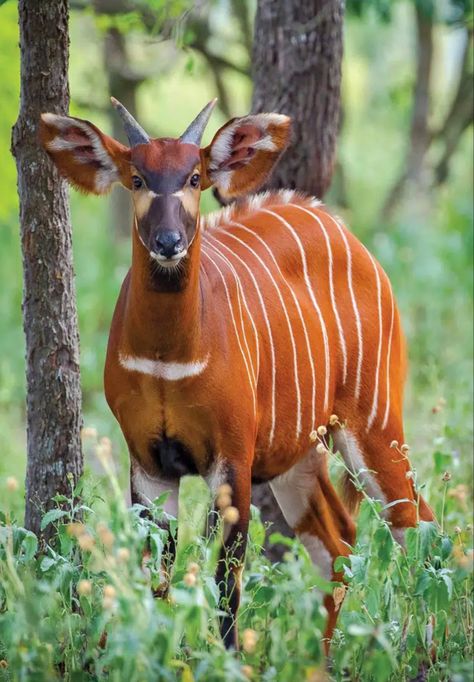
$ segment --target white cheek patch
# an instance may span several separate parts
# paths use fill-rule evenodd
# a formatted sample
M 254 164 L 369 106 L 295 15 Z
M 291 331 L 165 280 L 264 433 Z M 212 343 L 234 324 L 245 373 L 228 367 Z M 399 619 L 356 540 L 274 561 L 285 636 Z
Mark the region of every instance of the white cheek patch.
M 387 505 L 387 499 L 375 477 L 368 469 L 356 439 L 354 435 L 346 429 L 343 428 L 333 433 L 334 443 L 336 448 L 341 453 L 347 467 L 351 471 L 356 475 L 358 479 L 363 485 L 367 493 L 373 498 L 381 501 L 383 505 Z M 386 517 L 386 511 L 382 514 Z
M 333 564 L 332 557 L 322 541 L 317 537 L 306 532 L 300 534 L 298 536 L 308 553 L 314 565 L 320 569 L 321 576 L 327 580 L 331 580 L 333 572 Z
M 203 361 L 183 363 L 175 362 L 154 361 L 147 358 L 142 358 L 135 356 L 124 355 L 120 354 L 119 358 L 121 366 L 128 370 L 152 376 L 158 379 L 164 379 L 170 381 L 176 381 L 197 376 L 201 374 L 206 369 L 209 359 L 209 353 Z
M 135 466 L 132 474 L 133 484 L 133 488 L 140 498 L 140 502 L 148 506 L 152 505 L 153 501 L 163 493 L 169 491 L 170 493 L 163 507 L 165 512 L 177 518 L 178 516 L 178 505 L 179 483 L 176 481 L 164 481 L 157 477 L 153 477 L 148 474 L 139 466 Z
M 317 454 L 313 447 L 305 457 L 292 467 L 289 471 L 274 479 L 269 484 L 273 493 L 288 524 L 293 529 L 297 527 L 304 517 L 309 507 L 309 500 L 316 488 L 316 478 L 320 468 L 321 455 Z

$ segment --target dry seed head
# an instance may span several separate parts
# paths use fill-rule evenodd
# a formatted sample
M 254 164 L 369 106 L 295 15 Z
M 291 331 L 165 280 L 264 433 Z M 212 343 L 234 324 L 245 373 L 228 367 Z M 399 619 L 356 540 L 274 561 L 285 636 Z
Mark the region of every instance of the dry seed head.
M 326 426 L 322 425 L 319 425 L 317 429 L 317 434 L 322 437 L 323 435 L 324 437 L 327 433 L 327 429 Z
M 86 529 L 84 525 L 84 524 L 77 522 L 71 522 L 73 523 L 69 523 L 67 527 L 67 531 L 68 535 L 72 536 L 77 538 L 86 533 Z
M 78 582 L 77 587 L 77 591 L 79 595 L 83 596 L 87 596 L 91 594 L 92 590 L 92 584 L 90 580 L 83 579 Z
M 4 669 L 8 668 L 8 663 L 5 659 L 1 659 L 0 662 L 0 668 Z
M 116 590 L 113 585 L 108 584 L 104 586 L 104 590 L 103 591 L 104 597 L 107 597 L 112 599 L 115 598 L 116 594 Z
M 121 562 L 125 563 L 126 561 L 127 563 L 130 558 L 130 551 L 128 548 L 124 547 L 120 547 L 117 551 L 117 559 Z
M 224 510 L 232 504 L 232 499 L 230 494 L 224 493 L 222 493 L 217 496 L 216 500 L 216 504 L 218 508 L 222 511 Z
M 336 586 L 333 591 L 333 598 L 336 612 L 337 611 L 338 611 L 340 606 L 342 603 L 344 599 L 347 589 L 347 587 L 343 585 L 339 585 L 341 586 Z
M 86 439 L 88 438 L 92 439 L 96 439 L 98 435 L 97 429 L 94 427 L 83 427 L 81 431 L 81 435 L 82 439 Z
M 227 483 L 222 483 L 217 489 L 217 494 L 230 495 L 232 494 L 232 490 L 231 486 Z
M 109 610 L 113 608 L 115 604 L 115 603 L 114 599 L 106 596 L 104 596 L 102 602 L 103 608 L 107 610 Z
M 414 477 L 414 473 L 412 470 L 408 470 L 405 475 L 406 479 L 413 479 Z
M 328 451 L 324 444 L 322 443 L 318 443 L 318 444 L 316 447 L 316 452 L 320 455 L 326 455 Z
M 390 444 L 390 448 L 398 448 L 399 444 L 397 440 L 392 440 Z
M 249 679 L 251 679 L 253 675 L 253 669 L 251 665 L 246 664 L 244 665 L 243 665 L 241 669 L 243 674 Z
M 332 426 L 338 424 L 339 420 L 338 416 L 336 414 L 332 414 L 329 418 L 329 424 Z
M 100 539 L 102 543 L 105 547 L 110 549 L 114 543 L 115 537 L 111 530 L 103 523 L 99 523 L 97 526 L 97 532 Z
M 448 482 L 451 480 L 452 476 L 450 472 L 446 471 L 445 471 L 442 477 L 442 481 L 444 482 Z
M 197 578 L 195 573 L 191 573 L 189 572 L 184 575 L 184 576 L 183 580 L 186 586 L 190 587 L 194 587 L 195 586 L 197 582 Z
M 18 490 L 19 485 L 18 481 L 15 477 L 11 476 L 6 478 L 6 487 L 9 492 L 14 492 Z
M 458 526 L 455 526 L 454 531 L 455 534 L 460 535 L 462 533 L 462 529 Z
M 188 573 L 190 573 L 196 575 L 198 574 L 200 569 L 199 565 L 195 562 L 191 562 L 188 566 Z
M 441 412 L 442 408 L 440 405 L 435 405 L 437 406 L 433 406 L 431 411 L 432 411 L 433 414 L 437 414 L 437 413 Z
M 318 440 L 318 435 L 317 431 L 313 430 L 314 431 L 311 431 L 309 436 L 310 442 L 314 443 L 315 442 Z
M 87 533 L 83 533 L 85 534 L 81 534 L 78 538 L 78 543 L 81 549 L 85 551 L 92 551 L 93 548 L 95 544 L 94 538 L 89 534 Z
M 250 654 L 254 652 L 256 647 L 258 638 L 256 632 L 252 629 L 248 628 L 243 631 L 242 636 L 242 643 L 243 649 L 246 653 L 250 653 Z
M 233 525 L 237 523 L 240 517 L 239 512 L 237 508 L 232 506 L 228 506 L 223 512 L 223 518 L 225 522 Z
M 95 449 L 96 455 L 98 459 L 104 462 L 108 462 L 111 458 L 112 454 L 112 445 L 111 440 L 107 437 L 102 437 L 99 442 Z
M 400 449 L 403 454 L 405 454 L 409 452 L 410 448 L 411 447 L 407 444 L 402 444 L 401 448 Z

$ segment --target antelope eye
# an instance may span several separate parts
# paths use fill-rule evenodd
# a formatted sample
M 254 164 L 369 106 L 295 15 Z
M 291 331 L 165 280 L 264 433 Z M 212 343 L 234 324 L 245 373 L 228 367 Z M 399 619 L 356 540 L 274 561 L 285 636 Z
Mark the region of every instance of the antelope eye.
M 143 185 L 143 180 L 138 176 L 134 175 L 133 177 L 132 175 L 132 180 L 133 188 L 136 189 L 140 189 Z
M 192 187 L 196 188 L 199 184 L 200 179 L 200 175 L 196 173 L 190 177 L 190 183 Z

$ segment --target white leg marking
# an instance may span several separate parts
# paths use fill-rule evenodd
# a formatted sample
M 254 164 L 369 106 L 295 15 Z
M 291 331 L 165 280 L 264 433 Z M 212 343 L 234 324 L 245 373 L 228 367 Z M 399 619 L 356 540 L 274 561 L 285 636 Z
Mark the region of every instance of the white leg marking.
M 277 268 L 279 276 L 285 283 L 293 298 L 302 326 L 305 338 L 310 366 L 311 367 L 312 385 L 312 411 L 311 430 L 315 429 L 315 413 L 316 391 L 316 381 L 315 368 L 307 329 L 299 301 L 290 285 L 284 275 L 272 251 L 268 245 L 259 234 L 244 225 L 240 223 L 232 223 L 237 227 L 243 230 L 257 239 L 266 250 Z
M 203 244 L 202 252 L 208 259 L 214 267 L 220 277 L 223 284 L 232 320 L 234 330 L 242 357 L 246 369 L 253 400 L 254 416 L 256 413 L 256 398 L 255 389 L 246 356 L 242 347 L 233 310 L 229 292 L 225 278 L 220 269 L 212 257 L 207 252 Z
M 329 280 L 330 296 L 333 309 L 336 320 L 343 359 L 343 384 L 345 384 L 347 375 L 347 351 L 344 333 L 336 302 L 334 290 L 333 271 L 333 255 L 329 235 L 323 223 L 318 216 L 311 211 L 304 207 L 296 204 L 287 204 L 304 212 L 313 218 L 318 224 L 323 234 L 326 244 L 328 256 Z
M 306 257 L 301 240 L 297 233 L 294 229 L 283 217 L 272 211 L 267 209 L 261 209 L 262 212 L 266 213 L 276 218 L 289 230 L 296 242 L 300 253 L 303 267 L 304 279 L 310 298 L 318 316 L 323 336 L 325 359 L 325 386 L 324 409 L 327 411 L 329 399 L 330 360 L 329 353 L 329 346 L 326 326 L 319 306 L 314 294 L 309 277 Z
M 154 500 L 166 491 L 171 491 L 167 499 L 164 506 L 164 511 L 176 518 L 178 517 L 178 503 L 179 483 L 176 481 L 165 481 L 147 474 L 139 465 L 135 464 L 132 471 L 132 476 L 133 488 L 140 498 L 140 502 L 148 506 L 150 506 Z
M 387 383 L 386 394 L 386 407 L 382 425 L 382 431 L 386 428 L 388 420 L 390 408 L 390 374 L 391 352 L 392 339 L 394 319 L 394 299 L 390 284 L 388 283 L 391 301 L 391 317 L 389 337 L 388 345 L 387 360 L 386 385 Z
M 209 359 L 209 353 L 203 361 L 188 362 L 188 363 L 156 361 L 145 358 L 120 354 L 119 357 L 120 364 L 127 370 L 149 375 L 170 381 L 176 381 L 200 375 L 206 369 Z
M 317 454 L 315 448 L 311 448 L 306 456 L 297 462 L 293 467 L 283 474 L 273 479 L 269 484 L 288 525 L 292 528 L 296 528 L 305 515 L 309 507 L 309 499 L 314 492 L 316 487 L 316 478 L 321 466 L 321 459 L 322 455 Z
M 333 433 L 334 444 L 336 448 L 342 455 L 348 469 L 353 472 L 364 486 L 369 496 L 373 498 L 381 501 L 383 505 L 387 505 L 387 499 L 375 477 L 367 468 L 364 458 L 357 441 L 354 435 L 345 428 L 341 428 Z
M 266 308 L 258 283 L 250 269 L 245 262 L 237 256 L 237 254 L 232 253 L 242 264 L 247 270 L 255 287 L 263 313 L 269 339 L 272 370 L 272 397 L 271 420 L 271 425 L 269 437 L 269 446 L 273 442 L 276 420 L 276 357 L 271 327 Z M 210 237 L 209 233 L 204 235 L 207 244 Z M 220 242 L 217 242 L 222 246 L 228 249 L 225 245 Z
M 375 374 L 375 384 L 373 401 L 371 411 L 368 418 L 367 428 L 366 431 L 369 431 L 377 415 L 378 407 L 379 383 L 380 364 L 381 360 L 382 336 L 382 317 L 381 294 L 381 282 L 377 266 L 373 257 L 368 250 L 364 248 L 372 263 L 375 272 L 377 289 L 377 298 L 378 320 L 379 335 L 376 367 Z
M 244 292 L 241 281 L 233 265 L 229 260 L 215 245 L 211 244 L 208 237 L 206 237 L 206 245 L 223 260 L 232 272 L 237 289 L 242 332 L 249 359 L 252 369 L 254 383 L 256 386 L 258 377 L 260 356 L 259 351 L 259 343 L 258 334 L 254 320 L 249 308 Z M 243 317 L 240 302 L 241 297 L 246 311 L 253 329 L 256 346 L 256 362 L 254 367 L 245 332 Z
M 352 257 L 349 244 L 343 228 L 335 218 L 328 214 L 329 218 L 335 223 L 343 239 L 347 255 L 347 278 L 350 295 L 355 318 L 358 343 L 358 354 L 356 376 L 355 396 L 357 400 L 360 396 L 361 378 L 361 372 L 363 357 L 363 345 L 362 328 L 360 316 L 353 288 L 352 277 Z
M 292 347 L 293 355 L 295 386 L 297 405 L 296 434 L 297 440 L 301 433 L 301 393 L 298 375 L 298 365 L 296 345 L 289 315 L 279 287 L 271 272 L 261 258 L 249 245 L 232 233 L 226 231 L 225 235 L 235 240 L 247 249 L 258 261 L 265 271 L 274 286 L 284 313 L 288 328 Z M 220 242 L 223 246 L 243 264 L 248 268 L 243 260 L 228 247 Z M 230 223 L 234 225 L 239 226 L 239 223 Z
M 214 498 L 216 494 L 219 487 L 223 484 L 227 482 L 226 469 L 224 464 L 222 460 L 217 457 L 205 478 L 206 483 L 207 483 L 211 493 L 212 497 Z
M 306 549 L 314 565 L 319 567 L 321 576 L 327 580 L 331 580 L 333 573 L 333 560 L 328 550 L 320 538 L 314 535 L 305 532 L 298 536 L 300 540 Z

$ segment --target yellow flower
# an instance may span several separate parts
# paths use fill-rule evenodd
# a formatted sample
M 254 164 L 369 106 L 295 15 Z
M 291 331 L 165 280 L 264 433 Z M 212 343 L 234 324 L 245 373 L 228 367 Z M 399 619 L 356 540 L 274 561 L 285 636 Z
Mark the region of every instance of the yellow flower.
M 79 595 L 83 596 L 87 596 L 91 594 L 92 590 L 92 585 L 91 581 L 84 579 L 83 579 L 78 582 L 77 587 L 77 591 Z
M 242 636 L 242 643 L 243 649 L 246 653 L 250 653 L 250 654 L 254 652 L 257 644 L 258 637 L 256 632 L 252 629 L 248 628 L 243 631 Z
M 197 578 L 195 573 L 191 573 L 189 572 L 184 575 L 184 576 L 183 580 L 186 586 L 190 587 L 194 587 L 195 586 L 197 582 Z
M 223 518 L 225 522 L 233 525 L 237 523 L 239 519 L 239 513 L 238 509 L 232 506 L 228 506 L 224 511 L 223 514 Z

